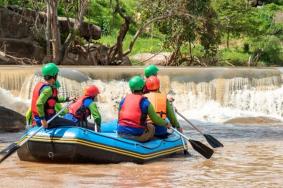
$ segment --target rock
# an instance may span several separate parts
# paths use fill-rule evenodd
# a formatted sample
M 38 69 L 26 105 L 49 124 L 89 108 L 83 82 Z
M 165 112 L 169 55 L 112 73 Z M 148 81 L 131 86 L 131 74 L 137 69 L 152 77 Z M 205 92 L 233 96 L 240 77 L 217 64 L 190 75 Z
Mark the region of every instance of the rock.
M 24 39 L 3 38 L 2 38 L 0 38 L 0 46 L 5 46 L 7 52 L 10 52 L 7 54 L 16 54 L 17 57 L 22 57 L 31 59 L 35 59 L 38 61 L 42 61 L 45 55 L 45 50 L 35 42 L 30 40 Z
M 0 131 L 16 132 L 25 129 L 25 117 L 17 112 L 14 111 L 4 107 L 0 106 Z
M 244 125 L 266 125 L 275 124 L 279 124 L 283 123 L 283 122 L 277 119 L 275 119 L 267 117 L 263 117 L 259 116 L 260 117 L 240 117 L 231 119 L 223 123 L 225 124 L 229 124 Z
M 90 39 L 96 40 L 100 39 L 101 35 L 101 28 L 93 24 L 88 23 L 84 22 L 83 22 L 80 28 L 80 36 L 87 40 L 88 41 L 92 40 Z M 60 28 L 60 31 L 64 33 L 68 33 L 70 30 L 67 18 L 65 17 L 58 17 L 59 24 Z M 75 19 L 69 19 L 71 23 L 70 24 L 70 25 L 72 28 L 75 22 Z
M 135 55 L 130 57 L 131 60 L 139 61 L 140 62 L 144 62 L 145 65 L 153 64 L 158 65 L 163 65 L 169 58 L 171 54 L 172 53 L 167 52 L 163 52 L 158 54 L 146 53 L 137 54 Z

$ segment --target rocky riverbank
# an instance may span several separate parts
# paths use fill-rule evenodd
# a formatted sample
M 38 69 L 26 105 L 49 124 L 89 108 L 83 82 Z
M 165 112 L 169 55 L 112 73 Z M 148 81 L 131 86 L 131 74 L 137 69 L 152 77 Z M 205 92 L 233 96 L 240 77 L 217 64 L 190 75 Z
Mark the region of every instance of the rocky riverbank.
M 26 129 L 25 128 L 25 117 L 22 115 L 14 111 L 4 107 L 0 106 L 0 131 L 15 132 Z

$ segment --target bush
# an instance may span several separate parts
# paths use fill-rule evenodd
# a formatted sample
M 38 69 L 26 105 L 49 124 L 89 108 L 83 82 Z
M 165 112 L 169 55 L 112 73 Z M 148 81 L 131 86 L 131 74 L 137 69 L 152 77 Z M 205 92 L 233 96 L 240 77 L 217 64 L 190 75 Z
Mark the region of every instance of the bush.
M 283 64 L 283 54 L 282 56 L 283 49 L 281 45 L 281 42 L 279 38 L 275 36 L 267 36 L 262 39 L 263 40 L 258 40 L 261 42 L 255 42 L 254 45 L 254 54 L 259 53 L 260 55 L 260 56 L 259 60 L 263 62 L 267 65 L 278 65 L 282 66 Z
M 230 63 L 236 66 L 246 66 L 249 58 L 249 55 L 250 54 L 239 51 L 226 49 L 219 53 L 220 57 L 220 62 L 218 62 L 222 65 L 228 65 L 226 64 Z M 227 62 L 229 63 L 224 63 Z

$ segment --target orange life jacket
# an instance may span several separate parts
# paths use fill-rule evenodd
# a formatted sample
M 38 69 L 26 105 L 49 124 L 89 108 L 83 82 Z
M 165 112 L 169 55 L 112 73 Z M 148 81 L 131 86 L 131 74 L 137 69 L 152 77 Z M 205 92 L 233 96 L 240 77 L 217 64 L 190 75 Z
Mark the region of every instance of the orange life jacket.
M 57 95 L 58 95 L 58 91 L 57 89 L 52 87 L 52 96 L 48 98 L 46 104 L 45 102 L 44 108 L 45 116 L 50 117 L 51 117 L 56 114 L 55 107 L 56 101 L 58 100 Z M 51 87 L 49 84 L 42 82 L 38 82 L 33 91 L 33 93 L 31 105 L 32 117 L 39 116 L 36 104 L 41 92 L 41 89 L 46 86 L 50 86 Z
M 70 105 L 69 110 L 69 114 L 70 112 L 73 116 L 82 121 L 86 120 L 86 119 L 90 114 L 90 110 L 86 107 L 83 105 L 85 99 L 92 98 L 88 96 L 83 96 L 81 97 L 74 103 Z
M 156 113 L 163 119 L 166 119 L 167 115 L 167 108 L 166 104 L 167 100 L 167 96 L 165 94 L 157 92 L 152 92 L 145 94 L 145 95 L 151 103 L 152 104 L 154 108 Z M 149 118 L 148 119 L 149 121 Z
M 140 104 L 141 102 L 145 97 L 141 95 L 131 94 L 129 94 L 125 97 L 124 102 L 121 107 L 119 112 L 118 123 L 121 127 L 122 126 L 137 128 L 141 128 L 145 129 L 146 121 L 147 114 L 143 114 L 142 111 Z

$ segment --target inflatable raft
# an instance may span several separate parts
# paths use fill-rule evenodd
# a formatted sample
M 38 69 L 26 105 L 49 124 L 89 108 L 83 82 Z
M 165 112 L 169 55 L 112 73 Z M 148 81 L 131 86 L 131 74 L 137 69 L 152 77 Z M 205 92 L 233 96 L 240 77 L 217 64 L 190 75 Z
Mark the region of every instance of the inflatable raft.
M 116 129 L 116 121 L 103 124 L 101 133 L 95 132 L 94 131 L 79 127 L 63 126 L 57 128 L 43 129 L 40 131 L 21 147 L 17 151 L 18 155 L 21 160 L 28 161 L 56 162 L 71 163 L 111 163 L 128 162 L 143 163 L 157 158 L 169 156 L 178 152 L 183 151 L 183 147 L 181 137 L 174 133 L 169 136 L 165 139 L 157 139 L 157 138 L 145 143 L 137 142 L 119 137 L 115 131 Z M 39 128 L 35 127 L 25 133 L 21 140 L 25 139 Z

